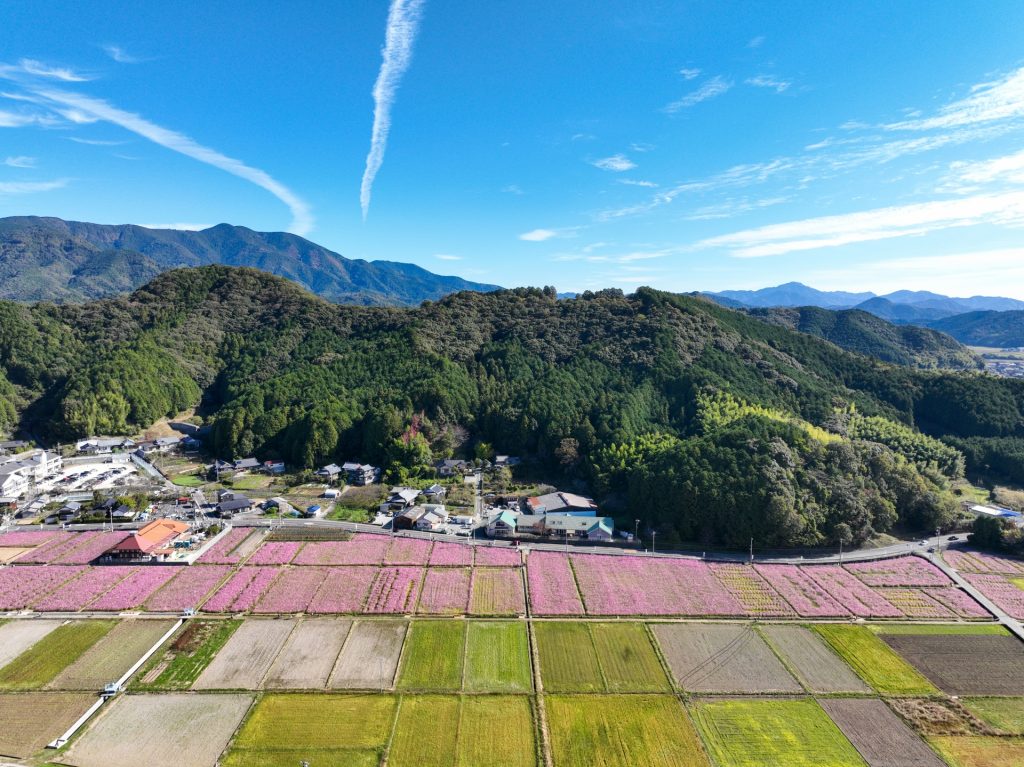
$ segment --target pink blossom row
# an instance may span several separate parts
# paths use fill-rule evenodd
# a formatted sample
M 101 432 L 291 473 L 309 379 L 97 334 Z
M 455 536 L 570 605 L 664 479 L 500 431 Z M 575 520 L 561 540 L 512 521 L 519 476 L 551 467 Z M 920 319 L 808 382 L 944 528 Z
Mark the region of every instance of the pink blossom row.
M 137 570 L 136 566 L 107 566 L 103 567 L 84 568 L 79 577 L 61 586 L 33 604 L 33 609 L 40 611 L 77 611 L 109 590 Z
M 760 617 L 790 617 L 796 615 L 795 611 L 776 590 L 772 588 L 754 568 L 745 564 L 713 563 L 709 566 L 716 577 L 733 595 L 743 607 L 748 615 Z
M 372 567 L 344 566 L 329 568 L 320 588 L 308 606 L 307 612 L 319 614 L 340 614 L 361 612 L 371 585 L 376 577 L 377 569 Z
M 472 566 L 474 547 L 467 544 L 461 544 L 445 542 L 435 542 L 428 563 L 431 566 Z
M 964 577 L 985 596 L 1013 618 L 1024 621 L 1024 589 L 1006 577 L 994 574 L 968 574 Z
M 263 543 L 261 547 L 248 559 L 247 564 L 254 565 L 276 565 L 289 564 L 302 546 L 302 542 L 286 541 L 272 541 Z
M 392 541 L 384 560 L 386 565 L 427 565 L 433 543 L 424 539 L 395 537 Z
M 804 569 L 807 575 L 839 603 L 857 617 L 870 618 L 901 618 L 903 614 L 880 594 L 867 586 L 848 571 L 839 566 L 820 565 Z
M 349 541 L 308 542 L 293 562 L 297 565 L 381 565 L 390 543 L 389 536 L 357 533 Z
M 942 557 L 953 567 L 962 572 L 997 574 L 1024 575 L 1024 561 L 978 551 L 964 551 L 956 549 L 950 549 L 942 553 Z
M 231 573 L 230 566 L 210 565 L 184 567 L 181 572 L 151 597 L 147 604 L 147 609 L 158 612 L 179 611 L 189 608 L 198 608 L 208 593 Z
M 91 537 L 96 535 L 98 531 L 81 533 L 59 532 L 50 540 L 18 558 L 18 564 L 43 564 L 53 562 L 68 553 Z
M 364 612 L 386 614 L 411 612 L 416 603 L 418 588 L 423 576 L 423 569 L 418 567 L 384 567 L 379 570 L 367 598 Z
M 274 567 L 243 567 L 235 572 L 231 577 L 203 606 L 203 610 L 211 612 L 219 612 L 246 611 L 252 608 L 268 585 L 278 575 L 279 569 Z
M 236 528 L 230 530 L 198 559 L 198 562 L 206 564 L 237 564 L 242 557 L 235 551 L 254 531 L 249 528 Z
M 514 567 L 522 565 L 522 554 L 517 548 L 509 547 L 475 546 L 475 565 L 480 566 L 505 567 Z
M 326 573 L 322 568 L 291 568 L 283 571 L 280 575 L 266 591 L 254 608 L 254 612 L 271 614 L 280 613 L 304 613 L 324 580 Z
M 802 617 L 845 617 L 849 615 L 849 611 L 835 600 L 831 595 L 806 573 L 804 568 L 793 565 L 755 565 L 757 570 L 786 600 Z
M 56 530 L 34 530 L 32 531 L 25 531 L 11 532 L 0 534 L 0 547 L 31 548 L 47 542 L 60 532 Z
M 430 568 L 426 572 L 417 609 L 417 613 L 436 615 L 457 615 L 466 613 L 470 594 L 470 571 L 466 568 Z
M 126 578 L 96 600 L 87 605 L 88 609 L 104 611 L 115 611 L 135 609 L 142 606 L 150 596 L 171 579 L 182 572 L 182 567 L 178 566 L 140 566 Z
M 897 558 L 874 561 L 850 563 L 843 566 L 869 586 L 947 586 L 951 584 L 950 580 L 938 567 L 916 556 L 906 556 Z
M 130 535 L 122 530 L 113 532 L 100 532 L 89 537 L 85 537 L 80 544 L 64 555 L 59 557 L 56 561 L 63 564 L 87 564 L 98 558 Z
M 26 608 L 72 578 L 81 574 L 87 568 L 80 566 L 49 566 L 45 567 L 8 567 L 0 569 L 0 610 L 18 610 Z
M 530 604 L 534 613 L 540 615 L 582 615 L 584 611 L 569 562 L 569 558 L 561 554 L 541 551 L 534 551 L 529 554 L 527 572 Z

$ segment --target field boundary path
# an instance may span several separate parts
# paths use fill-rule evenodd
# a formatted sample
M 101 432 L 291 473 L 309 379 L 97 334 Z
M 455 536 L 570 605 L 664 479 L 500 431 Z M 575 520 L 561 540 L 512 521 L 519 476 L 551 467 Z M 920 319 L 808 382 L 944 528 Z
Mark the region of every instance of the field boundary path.
M 990 599 L 961 576 L 959 572 L 939 557 L 932 554 L 918 554 L 940 569 L 963 590 L 997 618 L 998 622 L 1010 631 L 1020 640 L 1024 642 L 1024 625 L 1010 616 Z

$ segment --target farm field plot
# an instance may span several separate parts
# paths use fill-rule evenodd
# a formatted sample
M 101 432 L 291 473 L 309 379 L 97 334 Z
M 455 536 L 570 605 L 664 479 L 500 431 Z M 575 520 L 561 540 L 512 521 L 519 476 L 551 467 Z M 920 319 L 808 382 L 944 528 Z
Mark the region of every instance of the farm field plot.
M 242 622 L 238 620 L 211 620 L 191 619 L 161 652 L 156 653 L 135 679 L 133 688 L 139 690 L 160 690 L 165 691 L 190 689 L 198 677 Z
M 306 609 L 308 613 L 321 614 L 360 613 L 367 594 L 376 574 L 376 567 L 330 567 L 318 590 Z
M 189 608 L 198 608 L 208 594 L 230 574 L 232 568 L 222 565 L 210 565 L 202 567 L 188 567 L 152 596 L 147 603 L 147 610 L 165 612 L 172 611 L 176 612 Z
M 33 550 L 30 548 L 2 547 L 0 550 L 0 564 L 6 564 L 14 561 L 24 554 Z
M 694 706 L 695 719 L 716 764 L 732 767 L 762 767 L 769 764 L 790 767 L 858 767 L 866 764 L 854 747 L 816 702 L 809 699 L 756 699 L 750 700 L 701 701 Z
M 469 612 L 474 615 L 483 616 L 511 616 L 525 614 L 526 610 L 524 587 L 520 568 L 498 568 L 490 567 L 484 568 L 476 567 L 472 573 Z
M 401 702 L 388 759 L 389 767 L 449 767 L 456 764 L 458 749 L 458 736 L 459 698 L 455 696 L 427 695 L 423 696 L 404 696 Z
M 867 627 L 873 632 L 881 636 L 890 635 L 937 635 L 960 636 L 1009 636 L 1008 630 L 998 624 L 923 624 L 890 623 L 886 624 L 872 624 Z
M 48 634 L 60 626 L 64 622 L 59 620 L 13 620 L 0 625 L 0 669 L 1 669 Z
M 711 563 L 709 567 L 718 580 L 726 587 L 738 601 L 748 615 L 758 617 L 796 617 L 796 612 L 767 582 L 754 568 L 748 565 L 721 563 Z
M 1013 636 L 884 634 L 882 639 L 942 690 L 954 695 L 1024 695 L 1024 646 Z
M 100 691 L 106 683 L 117 680 L 135 664 L 175 623 L 169 620 L 131 619 L 120 622 L 52 680 L 47 688 L 58 690 L 81 690 Z
M 88 621 L 73 621 L 56 628 L 0 670 L 0 690 L 24 690 L 41 688 L 50 682 L 68 666 L 74 662 L 95 643 L 114 627 L 115 621 Z
M 929 739 L 951 767 L 1018 767 L 1024 763 L 1024 739 L 977 736 L 954 736 L 950 737 L 934 737 Z
M 32 609 L 38 612 L 74 612 L 93 601 L 119 583 L 137 572 L 137 568 L 132 566 L 107 566 L 103 567 L 90 568 L 79 577 L 32 604 Z
M 832 624 L 814 626 L 816 630 L 841 657 L 857 672 L 859 676 L 876 690 L 884 694 L 901 695 L 929 695 L 937 692 L 935 687 L 877 636 L 864 626 Z
M 569 564 L 569 558 L 559 554 L 550 552 L 534 551 L 528 555 L 527 576 L 530 603 L 533 613 L 539 615 L 583 615 L 584 609 L 577 588 L 574 576 Z
M 296 625 L 268 674 L 265 684 L 266 688 L 287 689 L 307 689 L 324 688 L 334 666 L 351 627 L 351 621 L 335 619 L 305 619 Z
M 464 621 L 439 621 L 426 620 L 413 622 L 406 642 L 397 687 L 402 690 L 444 690 L 459 691 L 462 686 L 466 626 Z
M 870 698 L 837 698 L 818 701 L 820 705 L 854 746 L 870 767 L 943 767 L 943 763 L 919 736 L 912 730 L 881 700 Z
M 170 693 L 159 695 L 132 695 L 117 697 L 60 759 L 61 763 L 82 767 L 212 767 L 252 703 L 252 696 L 243 694 L 209 694 Z
M 1014 735 L 1024 735 L 1024 698 L 968 698 L 961 701 L 968 710 L 990 726 L 1003 733 Z
M 760 628 L 770 643 L 796 673 L 802 683 L 812 692 L 819 693 L 870 692 L 870 688 L 823 641 L 819 636 L 803 626 L 789 625 L 767 625 Z
M 284 570 L 262 596 L 254 609 L 255 613 L 273 614 L 305 612 L 327 575 L 326 569 L 320 568 L 293 568 Z
M 607 692 L 671 692 L 671 686 L 667 678 L 644 625 L 637 623 L 592 623 L 589 627 Z
M 405 621 L 376 621 L 355 621 L 328 682 L 329 687 L 337 689 L 392 689 L 408 625 Z
M 431 615 L 457 615 L 465 613 L 468 605 L 470 588 L 470 571 L 466 568 L 428 568 L 423 582 L 416 613 Z
M 96 700 L 95 695 L 76 693 L 16 693 L 12 694 L 0 694 L 0 721 L 4 722 L 0 730 L 0 754 L 10 757 L 24 758 L 40 750 L 50 742 L 63 734 Z
M 267 694 L 259 702 L 241 729 L 228 755 L 221 763 L 226 767 L 292 767 L 304 759 L 312 765 L 351 765 L 360 767 L 378 764 L 392 728 L 396 703 L 396 697 L 384 695 Z
M 653 624 L 652 629 L 664 656 L 679 686 L 687 691 L 726 693 L 766 693 L 773 692 L 802 693 L 802 688 L 775 655 L 758 633 L 750 625 L 718 624 Z
M 554 695 L 545 699 L 554 767 L 706 767 L 709 763 L 695 731 L 678 699 L 673 696 L 638 695 L 622 696 L 572 696 Z
M 499 622 L 474 621 L 467 624 L 466 664 L 464 686 L 467 691 L 478 692 L 531 692 L 532 681 L 527 624 L 519 621 Z
M 604 682 L 589 629 L 586 623 L 563 622 L 537 622 L 533 626 L 539 660 L 541 681 L 546 692 L 598 692 L 604 690 Z
M 258 689 L 269 669 L 294 626 L 294 620 L 271 620 L 251 619 L 244 621 L 197 679 L 193 689 Z

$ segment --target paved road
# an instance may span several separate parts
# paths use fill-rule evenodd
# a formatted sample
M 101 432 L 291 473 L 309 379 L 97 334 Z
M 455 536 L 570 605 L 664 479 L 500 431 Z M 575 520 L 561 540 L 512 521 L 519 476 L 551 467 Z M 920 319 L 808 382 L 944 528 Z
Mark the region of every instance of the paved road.
M 929 561 L 941 570 L 963 590 L 967 593 L 997 618 L 1000 623 L 1024 642 L 1024 626 L 1018 621 L 1014 619 L 961 576 L 958 571 L 936 555 L 923 552 L 921 556 Z

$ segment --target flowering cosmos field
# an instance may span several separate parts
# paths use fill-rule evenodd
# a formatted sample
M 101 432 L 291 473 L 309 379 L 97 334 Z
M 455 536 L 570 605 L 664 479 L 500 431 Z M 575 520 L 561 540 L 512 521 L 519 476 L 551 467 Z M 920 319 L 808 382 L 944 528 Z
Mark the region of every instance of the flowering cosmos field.
M 260 530 L 233 529 L 223 536 L 192 566 L 87 566 L 82 562 L 113 540 L 110 533 L 11 533 L 0 536 L 0 545 L 30 549 L 10 566 L 0 568 L 0 611 L 31 609 L 42 612 L 143 610 L 172 613 L 192 606 L 207 612 L 274 614 L 364 614 L 594 616 L 663 616 L 848 619 L 982 620 L 992 616 L 927 560 L 911 557 L 838 565 L 813 565 L 714 563 L 678 557 L 564 553 L 364 534 L 342 541 L 269 541 Z M 1024 562 L 972 552 L 947 552 L 950 563 L 961 568 L 969 580 L 1016 617 L 1024 617 Z

